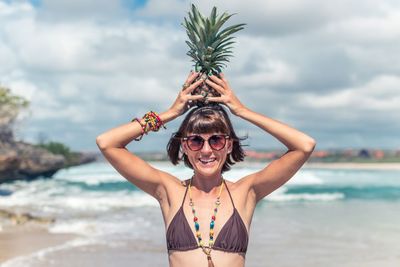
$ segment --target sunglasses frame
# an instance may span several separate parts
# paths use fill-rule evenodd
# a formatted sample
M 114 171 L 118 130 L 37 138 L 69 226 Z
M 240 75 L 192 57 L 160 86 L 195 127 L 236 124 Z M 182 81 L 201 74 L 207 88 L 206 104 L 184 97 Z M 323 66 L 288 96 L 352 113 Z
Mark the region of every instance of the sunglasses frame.
M 219 151 L 225 148 L 227 142 L 226 141 L 226 140 L 231 138 L 229 135 L 225 134 L 213 134 L 215 135 L 211 135 L 208 139 L 204 139 L 202 136 L 198 135 L 192 135 L 185 137 L 182 138 L 183 141 L 185 141 L 188 147 L 191 151 L 199 151 L 204 147 L 204 143 L 207 141 L 209 145 L 212 150 Z M 215 149 L 210 143 L 210 139 L 215 136 L 219 136 L 218 137 L 222 136 L 226 139 L 225 140 L 224 146 L 219 149 Z M 202 143 L 199 149 L 195 150 L 193 150 L 190 146 L 188 142 L 190 137 L 198 137 L 202 139 Z

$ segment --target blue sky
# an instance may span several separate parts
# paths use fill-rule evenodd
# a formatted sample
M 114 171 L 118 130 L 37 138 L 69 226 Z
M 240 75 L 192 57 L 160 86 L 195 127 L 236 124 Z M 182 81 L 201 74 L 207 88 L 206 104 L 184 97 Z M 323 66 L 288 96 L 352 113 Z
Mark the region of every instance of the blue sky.
M 19 117 L 15 130 L 17 138 L 30 142 L 36 142 L 41 138 L 65 143 L 75 150 L 96 151 L 95 137 L 104 131 L 130 121 L 132 117 L 138 117 L 150 110 L 162 112 L 172 104 L 192 64 L 186 55 L 185 32 L 181 23 L 192 2 L 179 0 L 122 1 L 94 0 L 66 0 L 0 1 L 0 84 L 31 101 L 31 107 Z M 329 1 L 305 0 L 267 1 L 263 0 L 237 1 L 221 0 L 217 1 L 194 1 L 203 13 L 209 14 L 215 4 L 220 12 L 237 13 L 228 24 L 247 22 L 246 29 L 238 33 L 232 59 L 225 72 L 236 94 L 250 108 L 306 132 L 317 140 L 317 149 L 340 148 L 400 148 L 400 32 L 400 0 L 347 0 Z M 286 148 L 272 137 L 245 121 L 231 116 L 240 135 L 249 134 L 248 149 L 282 149 Z M 164 150 L 169 137 L 182 120 L 182 116 L 168 125 L 167 129 L 144 137 L 143 141 L 130 144 L 129 149 L 140 151 Z

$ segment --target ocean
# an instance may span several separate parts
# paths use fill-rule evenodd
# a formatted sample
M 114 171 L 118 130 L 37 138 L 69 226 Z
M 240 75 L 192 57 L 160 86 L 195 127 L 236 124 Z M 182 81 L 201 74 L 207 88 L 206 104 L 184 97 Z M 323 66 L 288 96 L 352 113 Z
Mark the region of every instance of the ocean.
M 250 239 L 246 260 L 246 266 L 263 267 L 271 266 L 284 267 L 296 266 L 385 267 L 400 267 L 400 171 L 390 170 L 319 169 L 303 167 L 288 183 L 258 203 L 250 230 Z M 6 209 L 22 212 L 28 212 L 34 215 L 57 218 L 55 222 L 48 227 L 51 233 L 77 233 L 77 237 L 63 244 L 9 260 L 1 264 L 2 267 L 71 266 L 100 266 L 168 266 L 164 226 L 161 213 L 156 200 L 142 192 L 123 178 L 106 162 L 96 162 L 59 171 L 52 179 L 39 179 L 31 182 L 19 181 L 0 185 L 0 209 Z M 226 180 L 234 181 L 263 167 L 261 163 L 237 165 L 223 176 Z M 182 166 L 173 166 L 166 162 L 153 162 L 152 165 L 183 179 L 191 178 L 192 171 Z

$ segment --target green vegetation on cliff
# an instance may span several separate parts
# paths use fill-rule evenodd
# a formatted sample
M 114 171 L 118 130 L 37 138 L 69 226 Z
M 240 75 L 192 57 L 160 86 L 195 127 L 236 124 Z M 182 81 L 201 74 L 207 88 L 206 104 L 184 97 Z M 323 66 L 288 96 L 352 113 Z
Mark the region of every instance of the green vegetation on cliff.
M 12 94 L 10 89 L 0 85 L 0 141 L 8 140 L 13 138 L 12 133 L 12 128 L 15 121 L 18 115 L 21 111 L 29 106 L 30 102 L 22 97 Z
M 76 161 L 78 163 L 81 158 L 81 153 L 71 151 L 71 149 L 67 146 L 66 145 L 59 142 L 50 141 L 50 142 L 38 144 L 35 146 L 43 148 L 54 154 L 61 155 L 66 159 L 66 162 L 65 167 L 76 165 Z

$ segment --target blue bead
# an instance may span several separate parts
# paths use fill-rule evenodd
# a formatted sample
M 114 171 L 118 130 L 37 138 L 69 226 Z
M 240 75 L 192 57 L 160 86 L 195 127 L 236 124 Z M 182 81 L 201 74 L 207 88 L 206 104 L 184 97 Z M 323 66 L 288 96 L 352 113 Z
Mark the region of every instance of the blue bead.
M 195 223 L 195 226 L 196 230 L 199 230 L 199 225 L 196 221 Z
M 214 227 L 214 221 L 211 221 L 210 226 L 211 229 L 215 228 Z

